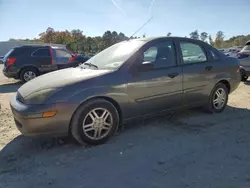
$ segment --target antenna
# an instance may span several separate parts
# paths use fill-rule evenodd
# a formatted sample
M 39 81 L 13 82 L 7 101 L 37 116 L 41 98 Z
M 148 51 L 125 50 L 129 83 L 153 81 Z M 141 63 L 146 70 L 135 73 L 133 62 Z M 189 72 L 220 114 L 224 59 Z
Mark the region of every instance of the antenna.
M 150 17 L 137 31 L 133 33 L 133 35 L 129 38 L 131 38 L 138 32 L 148 23 L 152 20 L 154 16 Z

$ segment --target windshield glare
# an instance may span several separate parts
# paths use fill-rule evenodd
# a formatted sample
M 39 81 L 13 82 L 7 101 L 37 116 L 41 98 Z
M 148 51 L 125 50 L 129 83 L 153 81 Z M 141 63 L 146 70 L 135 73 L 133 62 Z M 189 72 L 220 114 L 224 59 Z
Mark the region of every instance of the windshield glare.
M 99 70 L 100 69 L 116 69 L 118 68 L 128 59 L 145 43 L 144 41 L 136 40 L 131 40 L 129 41 L 124 41 L 116 44 L 102 51 L 93 57 L 89 59 L 86 63 L 92 64 L 97 66 Z M 80 66 L 84 66 L 84 63 L 83 65 Z

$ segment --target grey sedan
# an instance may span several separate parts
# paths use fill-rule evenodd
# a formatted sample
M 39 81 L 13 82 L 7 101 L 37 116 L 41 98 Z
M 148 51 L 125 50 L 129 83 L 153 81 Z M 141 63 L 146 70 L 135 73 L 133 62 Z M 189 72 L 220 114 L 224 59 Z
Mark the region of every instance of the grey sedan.
M 172 37 L 153 38 L 128 40 L 114 45 L 99 53 L 77 68 L 70 68 L 49 73 L 36 78 L 25 84 L 19 89 L 17 95 L 11 101 L 11 107 L 17 127 L 23 135 L 34 135 L 49 134 L 53 135 L 64 134 L 71 134 L 80 144 L 101 144 L 108 140 L 116 131 L 119 125 L 129 120 L 156 113 L 184 108 L 200 107 L 205 106 L 211 113 L 220 113 L 225 109 L 228 99 L 228 94 L 234 91 L 240 83 L 239 65 L 237 60 L 226 56 L 206 43 L 186 38 Z

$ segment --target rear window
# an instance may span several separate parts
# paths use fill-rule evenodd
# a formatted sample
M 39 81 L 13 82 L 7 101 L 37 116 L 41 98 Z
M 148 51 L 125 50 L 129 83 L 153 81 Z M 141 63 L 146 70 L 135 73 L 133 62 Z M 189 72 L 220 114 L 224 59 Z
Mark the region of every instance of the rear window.
M 35 50 L 32 54 L 32 56 L 39 57 L 50 57 L 50 54 L 49 49 L 43 48 Z
M 3 60 L 6 60 L 14 50 L 15 49 L 11 49 L 4 57 Z

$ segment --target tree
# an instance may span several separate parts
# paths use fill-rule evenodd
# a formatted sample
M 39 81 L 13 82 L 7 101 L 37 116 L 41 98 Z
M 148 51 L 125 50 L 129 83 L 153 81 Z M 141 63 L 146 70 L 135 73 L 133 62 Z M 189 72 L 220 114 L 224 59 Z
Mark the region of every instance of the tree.
M 55 31 L 52 27 L 48 27 L 45 32 L 39 33 L 39 38 L 29 39 L 16 39 L 10 38 L 9 41 L 25 41 L 50 43 L 63 44 L 70 50 L 75 52 L 79 52 L 85 54 L 96 53 L 101 51 L 116 43 L 126 40 L 131 39 L 136 39 L 141 37 L 136 36 L 132 37 L 127 37 L 124 33 L 115 31 L 106 31 L 102 36 L 92 37 L 87 37 L 83 35 L 83 31 L 79 30 L 80 29 L 75 29 L 71 31 L 66 30 L 64 31 Z M 235 46 L 244 46 L 248 40 L 250 42 L 250 35 L 241 35 L 233 36 L 227 40 L 224 40 L 224 34 L 221 30 L 216 33 L 215 39 L 213 42 L 212 36 L 205 32 L 203 32 L 199 35 L 198 29 L 190 33 L 190 38 L 199 39 L 203 41 L 208 41 L 213 46 L 217 48 L 227 48 Z M 167 36 L 171 36 L 171 32 L 167 32 Z M 142 37 L 146 37 L 145 33 Z
M 102 38 L 105 48 L 106 48 L 112 45 L 112 35 L 111 31 L 107 31 L 103 34 Z
M 50 27 L 48 27 L 46 31 L 47 32 L 44 32 L 40 34 L 39 35 L 41 40 L 46 43 L 52 43 L 54 39 L 55 33 L 54 29 Z
M 112 37 L 112 44 L 111 42 L 112 45 L 117 43 L 119 40 L 118 33 L 115 31 L 114 31 L 111 33 Z
M 198 30 L 196 30 L 190 33 L 190 38 L 194 39 L 199 40 L 199 34 Z
M 218 31 L 216 34 L 216 37 L 214 42 L 214 46 L 217 48 L 222 48 L 223 43 L 224 39 L 224 33 L 222 31 Z
M 167 34 L 168 37 L 172 35 L 171 34 L 173 33 L 169 32 Z
M 209 44 L 213 46 L 214 46 L 214 43 L 212 38 L 210 34 L 208 38 L 209 38 Z
M 128 39 L 129 38 L 125 36 L 125 34 L 120 32 L 118 36 L 118 38 L 119 42 L 123 41 Z
M 80 40 L 83 36 L 82 32 L 83 33 L 84 32 L 78 29 L 75 29 L 71 31 L 71 33 L 72 37 L 76 40 Z
M 203 31 L 200 35 L 200 39 L 203 41 L 206 41 L 208 37 L 208 33 L 204 32 Z

